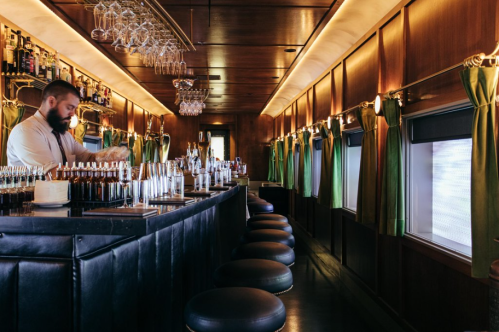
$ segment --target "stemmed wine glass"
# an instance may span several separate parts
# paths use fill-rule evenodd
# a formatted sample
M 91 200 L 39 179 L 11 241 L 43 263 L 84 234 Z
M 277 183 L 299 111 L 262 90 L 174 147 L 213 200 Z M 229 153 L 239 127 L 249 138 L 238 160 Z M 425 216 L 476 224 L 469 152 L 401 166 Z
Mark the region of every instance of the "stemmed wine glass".
M 127 162 L 120 162 L 119 167 L 119 181 L 123 189 L 124 197 L 125 197 L 124 202 L 122 208 L 128 208 L 129 206 L 127 203 L 128 191 L 127 191 L 129 184 L 132 180 L 132 169 L 128 164 Z
M 104 23 L 104 16 L 106 12 L 106 8 L 102 1 L 98 1 L 100 2 L 94 7 L 93 15 L 94 13 L 95 28 L 91 33 L 91 38 L 100 41 L 104 41 L 105 39 L 105 30 L 103 29 Z

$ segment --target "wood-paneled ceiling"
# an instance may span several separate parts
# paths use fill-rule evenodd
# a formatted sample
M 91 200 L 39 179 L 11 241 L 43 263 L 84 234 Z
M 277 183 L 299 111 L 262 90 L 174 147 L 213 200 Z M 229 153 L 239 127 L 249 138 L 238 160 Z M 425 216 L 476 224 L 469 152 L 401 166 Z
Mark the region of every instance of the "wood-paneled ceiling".
M 205 113 L 260 113 L 294 66 L 339 7 L 340 0 L 313 0 L 304 2 L 299 0 L 255 0 L 250 3 L 237 0 L 211 0 L 211 7 L 208 0 L 159 0 L 159 2 L 175 20 L 188 36 L 192 36 L 192 41 L 197 51 L 186 52 L 184 57 L 190 71 L 195 75 L 206 75 L 209 69 L 210 75 L 220 75 L 220 80 L 210 81 L 211 97 L 207 98 Z M 90 33 L 93 28 L 93 14 L 73 0 L 41 0 L 47 6 L 105 54 L 167 107 L 178 114 L 178 108 L 175 104 L 175 90 L 172 84 L 173 76 L 155 74 L 153 68 L 144 67 L 139 57 L 116 53 L 109 42 L 99 43 L 90 39 Z M 193 88 L 206 88 L 206 82 L 197 80 Z M 286 49 L 295 49 L 297 52 L 285 52 Z M 191 30 L 191 8 L 193 21 Z

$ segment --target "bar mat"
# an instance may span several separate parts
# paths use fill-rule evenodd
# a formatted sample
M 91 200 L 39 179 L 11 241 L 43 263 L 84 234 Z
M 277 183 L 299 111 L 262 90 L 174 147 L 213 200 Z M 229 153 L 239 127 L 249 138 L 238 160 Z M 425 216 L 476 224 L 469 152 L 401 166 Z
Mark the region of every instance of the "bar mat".
M 209 190 L 216 191 L 225 191 L 231 189 L 231 187 L 225 187 L 227 186 L 219 187 L 215 186 L 211 186 L 210 185 Z
M 156 204 L 177 205 L 187 205 L 195 202 L 195 200 L 191 198 L 187 198 L 173 197 L 174 198 L 166 197 L 159 197 L 155 198 L 150 198 L 149 200 L 149 204 Z
M 215 194 L 215 192 L 211 191 L 205 192 L 207 191 L 196 191 L 196 192 L 189 190 L 185 190 L 184 192 L 184 196 L 191 197 L 209 197 Z
M 142 217 L 154 215 L 158 213 L 157 209 L 130 208 L 129 208 L 98 208 L 96 209 L 88 210 L 81 213 L 86 216 L 121 216 L 138 217 Z

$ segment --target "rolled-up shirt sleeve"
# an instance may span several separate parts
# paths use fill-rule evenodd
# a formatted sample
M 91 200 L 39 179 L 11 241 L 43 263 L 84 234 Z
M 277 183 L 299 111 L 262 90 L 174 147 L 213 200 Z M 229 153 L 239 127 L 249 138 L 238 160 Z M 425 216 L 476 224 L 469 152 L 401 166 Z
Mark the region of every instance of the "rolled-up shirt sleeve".
M 31 127 L 16 126 L 11 133 L 8 140 L 7 156 L 9 165 L 16 166 L 26 165 L 35 166 L 42 166 L 44 171 L 47 172 L 53 168 L 58 166 L 58 163 L 53 156 L 47 137 L 42 131 Z

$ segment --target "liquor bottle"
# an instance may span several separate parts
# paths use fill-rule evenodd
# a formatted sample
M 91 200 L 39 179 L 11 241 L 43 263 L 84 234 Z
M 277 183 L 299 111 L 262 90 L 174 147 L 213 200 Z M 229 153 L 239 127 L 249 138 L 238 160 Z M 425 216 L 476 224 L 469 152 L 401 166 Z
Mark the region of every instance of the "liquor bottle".
M 71 171 L 68 164 L 70 163 L 66 162 L 64 169 L 63 167 L 62 180 L 69 180 L 69 179 L 71 175 Z
M 55 78 L 56 80 L 60 79 L 61 75 L 61 66 L 59 53 L 56 51 L 54 60 L 55 70 Z
M 37 77 L 39 76 L 40 66 L 40 49 L 37 47 L 39 46 L 34 45 L 33 50 L 34 65 L 34 69 L 33 76 Z
M 87 175 L 85 179 L 85 196 L 84 200 L 87 201 L 94 201 L 94 196 L 93 181 L 94 171 L 91 166 L 89 162 L 87 162 L 87 167 L 86 169 Z
M 39 73 L 37 77 L 41 79 L 46 80 L 46 75 L 47 55 L 44 49 L 42 48 L 40 48 L 40 54 L 39 58 L 40 66 Z
M 106 192 L 105 181 L 106 175 L 105 170 L 102 165 L 102 163 L 100 163 L 98 168 L 100 175 L 97 179 L 98 185 L 97 190 L 98 194 L 97 197 L 96 197 L 98 201 L 105 202 L 106 197 L 105 192 Z
M 109 90 L 107 100 L 107 106 L 108 108 L 112 108 L 113 106 L 112 90 L 110 88 Z
M 55 54 L 51 54 L 51 59 L 50 66 L 52 73 L 52 80 L 56 80 L 57 79 L 56 72 L 56 56 Z
M 59 163 L 58 168 L 57 166 L 56 171 L 55 180 L 62 180 L 62 174 L 63 172 L 62 163 Z
M 85 101 L 88 102 L 92 101 L 93 89 L 93 85 L 90 79 L 88 77 L 87 80 L 85 82 L 85 90 L 86 96 Z
M 23 191 L 22 180 L 21 167 L 14 167 L 15 185 L 15 191 L 17 194 L 17 206 L 13 207 L 18 207 L 22 206 L 26 196 L 24 190 Z
M 101 201 L 100 190 L 99 191 L 100 185 L 100 178 L 101 172 L 97 166 L 95 162 L 92 165 L 93 176 L 92 177 L 92 188 L 93 192 L 92 196 L 94 201 Z
M 22 74 L 25 72 L 25 55 L 24 50 L 22 44 L 23 36 L 22 38 L 22 33 L 19 29 L 17 32 L 17 45 L 16 49 L 14 53 L 15 60 L 16 72 Z
M 115 195 L 116 200 L 125 198 L 124 197 L 123 194 L 123 189 L 121 185 L 119 184 L 118 169 L 118 163 L 113 163 L 112 172 L 113 180 L 115 183 L 116 193 L 116 197 Z
M 7 62 L 8 54 L 7 56 L 8 51 L 8 47 L 10 43 L 9 35 L 8 33 L 9 29 L 8 26 L 5 26 L 4 33 L 3 37 L 2 35 L 2 40 L 4 48 L 3 49 L 2 72 L 7 73 L 8 73 L 8 60 Z
M 46 69 L 46 77 L 45 77 L 48 82 L 50 82 L 53 80 L 53 76 L 52 74 L 53 72 L 52 67 L 52 63 L 53 59 L 52 54 L 47 52 Z
M 77 200 L 84 201 L 85 199 L 86 177 L 87 179 L 87 170 L 82 162 L 80 162 L 79 165 L 78 169 L 78 173 L 77 190 Z
M 15 68 L 14 53 L 16 45 L 15 40 L 15 36 L 16 35 L 12 34 L 10 36 L 10 40 L 9 44 L 7 48 L 7 64 L 8 70 L 7 68 L 7 73 L 11 74 L 15 73 Z
M 69 182 L 68 187 L 68 199 L 73 201 L 76 200 L 76 194 L 75 183 L 77 179 L 77 171 L 76 162 L 73 162 L 73 165 L 70 171 L 70 175 L 68 179 Z
M 33 75 L 34 67 L 33 63 L 32 46 L 31 40 L 29 36 L 26 36 L 26 41 L 24 45 L 25 59 L 25 72 L 26 74 Z
M 114 201 L 115 199 L 116 188 L 116 184 L 113 178 L 111 169 L 108 164 L 109 163 L 105 163 L 104 170 L 105 168 L 106 175 L 104 179 L 104 184 L 105 188 L 104 199 L 107 202 Z

